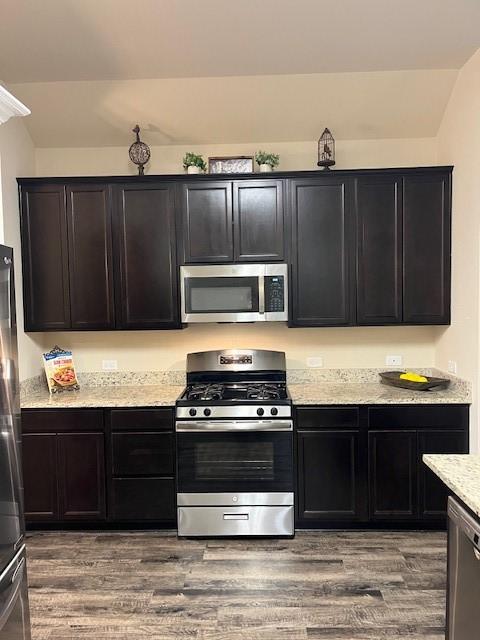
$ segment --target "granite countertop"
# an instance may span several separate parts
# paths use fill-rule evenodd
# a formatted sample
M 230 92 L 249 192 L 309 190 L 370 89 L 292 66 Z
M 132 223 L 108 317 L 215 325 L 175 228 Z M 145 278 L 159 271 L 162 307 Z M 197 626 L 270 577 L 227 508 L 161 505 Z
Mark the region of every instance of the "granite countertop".
M 423 460 L 428 467 L 447 485 L 449 489 L 463 501 L 476 515 L 480 517 L 480 455 L 466 454 L 427 454 L 423 456 Z
M 470 404 L 471 398 L 468 388 L 453 385 L 447 389 L 436 391 L 414 391 L 393 387 L 376 382 L 315 382 L 317 383 L 289 384 L 288 386 L 294 405 L 348 405 L 371 404 Z
M 394 388 L 374 382 L 336 382 L 321 382 L 287 385 L 295 405 L 344 405 L 377 404 L 467 404 L 471 401 L 466 389 L 453 387 L 443 391 L 417 392 Z M 89 387 L 84 385 L 80 391 L 65 392 L 50 395 L 47 390 L 38 390 L 30 393 L 21 401 L 22 408 L 36 409 L 41 408 L 56 408 L 139 407 L 173 406 L 185 387 L 178 385 L 160 384 L 162 385 L 120 385 Z
M 111 386 L 83 387 L 78 391 L 69 391 L 50 395 L 47 390 L 40 390 L 30 393 L 20 402 L 23 409 L 58 408 L 101 408 L 124 407 L 145 407 L 174 406 L 176 400 L 183 391 L 184 386 L 163 384 L 161 385 L 123 385 Z

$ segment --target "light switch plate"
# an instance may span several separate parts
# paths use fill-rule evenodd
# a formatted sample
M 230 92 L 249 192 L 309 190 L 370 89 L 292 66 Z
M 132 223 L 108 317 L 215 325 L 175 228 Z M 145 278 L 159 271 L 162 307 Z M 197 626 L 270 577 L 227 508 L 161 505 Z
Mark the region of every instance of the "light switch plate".
M 385 359 L 385 364 L 389 366 L 402 366 L 403 361 L 403 357 L 400 355 L 387 355 Z
M 451 373 L 455 375 L 457 372 L 457 365 L 456 361 L 450 360 L 449 360 L 447 364 L 447 368 L 449 373 Z
M 307 366 L 311 368 L 319 368 L 323 367 L 323 357 L 321 356 L 315 356 L 313 357 L 308 357 L 307 360 Z
M 110 371 L 117 370 L 118 368 L 118 361 L 116 360 L 102 360 L 102 369 L 105 371 Z

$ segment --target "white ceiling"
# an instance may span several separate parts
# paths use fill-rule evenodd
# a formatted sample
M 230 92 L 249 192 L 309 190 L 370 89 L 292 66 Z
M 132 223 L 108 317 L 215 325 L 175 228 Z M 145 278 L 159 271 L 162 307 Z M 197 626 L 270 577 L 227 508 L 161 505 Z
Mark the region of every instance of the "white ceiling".
M 223 0 L 0 0 L 0 77 L 32 111 L 26 122 L 36 145 L 41 147 L 112 146 L 131 143 L 131 129 L 138 121 L 149 144 L 193 144 L 197 143 L 314 140 L 326 124 L 341 139 L 423 137 L 436 134 L 458 70 L 480 45 L 480 0 Z
M 0 0 L 0 77 L 7 83 L 82 80 L 226 76 L 442 68 L 459 68 L 480 45 L 480 0 Z

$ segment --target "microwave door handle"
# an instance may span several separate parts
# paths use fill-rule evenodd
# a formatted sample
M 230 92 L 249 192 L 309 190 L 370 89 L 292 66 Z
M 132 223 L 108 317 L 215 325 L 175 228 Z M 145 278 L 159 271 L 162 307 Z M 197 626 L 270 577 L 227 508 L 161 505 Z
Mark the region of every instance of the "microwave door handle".
M 264 273 L 258 277 L 258 288 L 259 306 L 258 313 L 264 316 L 265 312 L 265 273 Z

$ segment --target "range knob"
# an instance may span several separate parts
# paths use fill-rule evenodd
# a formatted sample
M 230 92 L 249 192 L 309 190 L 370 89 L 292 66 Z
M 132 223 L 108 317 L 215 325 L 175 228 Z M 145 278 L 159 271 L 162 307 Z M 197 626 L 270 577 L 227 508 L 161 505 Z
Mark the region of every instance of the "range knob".
M 264 409 L 260 407 L 257 410 L 257 415 L 259 416 L 263 416 L 264 414 Z
M 211 415 L 211 409 L 207 408 L 205 408 L 203 413 L 204 413 L 205 417 L 206 415 L 207 417 Z
M 189 411 L 190 416 L 194 417 L 195 415 L 196 417 L 197 412 L 198 411 L 194 408 L 191 408 Z
M 276 407 L 272 407 L 270 412 L 272 416 L 274 416 L 278 415 L 278 409 Z

